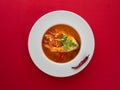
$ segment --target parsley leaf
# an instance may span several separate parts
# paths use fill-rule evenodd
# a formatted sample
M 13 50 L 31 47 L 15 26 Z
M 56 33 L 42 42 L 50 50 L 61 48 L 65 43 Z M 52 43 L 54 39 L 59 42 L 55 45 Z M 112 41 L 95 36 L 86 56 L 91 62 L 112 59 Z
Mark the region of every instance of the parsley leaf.
M 70 47 L 75 47 L 77 45 L 73 42 L 72 41 L 71 39 L 69 42 L 68 42 Z
M 65 36 L 64 34 L 61 40 L 62 44 L 65 42 L 66 42 L 67 38 L 67 37 L 66 33 Z
M 63 43 L 64 49 L 69 50 L 71 46 L 72 47 L 75 47 L 77 45 L 71 40 L 67 40 L 67 35 L 63 35 L 62 39 L 61 40 L 62 45 Z

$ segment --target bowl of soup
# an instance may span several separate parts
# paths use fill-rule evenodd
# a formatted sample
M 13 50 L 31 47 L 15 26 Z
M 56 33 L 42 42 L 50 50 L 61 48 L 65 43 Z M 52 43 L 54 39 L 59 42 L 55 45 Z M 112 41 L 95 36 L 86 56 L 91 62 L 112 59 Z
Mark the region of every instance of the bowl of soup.
M 93 55 L 94 51 L 95 44 L 94 37 L 92 30 L 87 22 L 79 15 L 73 12 L 64 10 L 57 10 L 55 11 L 49 12 L 38 19 L 35 23 L 31 29 L 28 39 L 28 49 L 32 60 L 37 67 L 42 71 L 47 74 L 51 76 L 58 77 L 66 77 L 74 75 L 81 71 L 87 66 L 91 59 Z
M 42 43 L 42 48 L 45 54 L 49 59 L 49 60 L 53 61 L 57 63 L 66 63 L 74 59 L 79 52 L 80 50 L 81 44 L 80 37 L 76 30 L 72 27 L 68 25 L 64 24 L 59 24 L 55 25 L 51 27 L 47 30 L 43 36 Z

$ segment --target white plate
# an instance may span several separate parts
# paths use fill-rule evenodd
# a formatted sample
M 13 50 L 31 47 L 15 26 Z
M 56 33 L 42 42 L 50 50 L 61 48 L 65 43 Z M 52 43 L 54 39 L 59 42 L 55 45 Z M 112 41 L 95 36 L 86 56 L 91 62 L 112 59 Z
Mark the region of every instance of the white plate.
M 37 67 L 42 71 L 47 74 L 51 76 L 60 77 L 66 77 L 71 76 L 75 74 L 76 74 L 82 70 L 87 66 L 91 59 L 93 55 L 94 51 L 95 44 L 94 39 L 93 33 L 90 27 L 86 21 L 80 16 L 72 12 L 63 10 L 60 10 L 56 11 L 50 12 L 46 14 L 37 20 L 35 24 L 33 26 L 30 32 L 28 42 L 28 47 L 30 55 L 32 59 L 32 60 Z M 66 24 L 71 26 L 76 29 L 81 38 L 81 43 L 82 43 L 80 51 L 76 57 L 71 61 L 67 63 L 61 64 L 56 63 L 49 60 L 44 54 L 42 48 L 42 39 L 43 35 L 49 27 L 50 27 L 57 24 Z M 76 66 L 80 63 L 83 58 L 89 54 L 90 55 L 88 59 L 82 66 L 77 69 L 73 69 L 70 67 Z

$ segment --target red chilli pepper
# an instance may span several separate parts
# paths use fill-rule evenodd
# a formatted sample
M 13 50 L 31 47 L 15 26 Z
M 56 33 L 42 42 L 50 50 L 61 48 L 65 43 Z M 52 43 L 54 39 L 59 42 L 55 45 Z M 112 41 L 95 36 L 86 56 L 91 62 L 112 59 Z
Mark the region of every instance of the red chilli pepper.
M 71 68 L 73 69 L 77 69 L 83 65 L 88 59 L 89 55 L 85 57 L 77 66 Z
M 64 55 L 64 53 L 60 54 L 60 55 L 58 59 L 61 60 L 63 59 Z

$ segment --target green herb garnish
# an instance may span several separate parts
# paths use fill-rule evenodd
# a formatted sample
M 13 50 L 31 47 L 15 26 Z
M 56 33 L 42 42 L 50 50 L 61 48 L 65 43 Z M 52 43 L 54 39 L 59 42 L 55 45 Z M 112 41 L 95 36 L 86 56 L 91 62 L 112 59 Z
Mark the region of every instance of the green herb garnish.
M 66 43 L 67 37 L 67 35 L 63 35 L 62 40 L 61 38 L 62 45 L 65 41 Z
M 75 47 L 77 45 L 73 42 L 71 41 L 73 40 L 67 40 L 67 35 L 63 35 L 62 39 L 61 40 L 62 45 L 63 43 L 64 49 L 69 50 L 71 46 L 72 47 Z
M 77 45 L 73 42 L 72 41 L 71 39 L 69 42 L 68 42 L 70 47 L 73 47 Z

